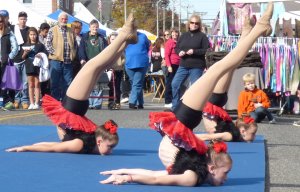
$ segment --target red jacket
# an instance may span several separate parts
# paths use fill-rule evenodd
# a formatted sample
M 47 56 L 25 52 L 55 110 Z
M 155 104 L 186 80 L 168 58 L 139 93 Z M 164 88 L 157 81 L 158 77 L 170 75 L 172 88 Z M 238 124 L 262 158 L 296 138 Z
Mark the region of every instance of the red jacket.
M 270 107 L 270 102 L 268 97 L 265 92 L 259 89 L 254 89 L 253 91 L 245 90 L 240 93 L 238 101 L 238 117 L 242 117 L 242 114 L 245 113 L 249 114 L 251 112 L 255 110 L 254 104 L 256 103 L 254 102 L 261 103 L 265 109 Z
M 180 58 L 175 51 L 176 43 L 178 42 L 174 41 L 176 40 L 170 39 L 165 43 L 165 60 L 166 64 L 168 67 L 172 65 L 170 64 L 179 65 L 180 59 Z

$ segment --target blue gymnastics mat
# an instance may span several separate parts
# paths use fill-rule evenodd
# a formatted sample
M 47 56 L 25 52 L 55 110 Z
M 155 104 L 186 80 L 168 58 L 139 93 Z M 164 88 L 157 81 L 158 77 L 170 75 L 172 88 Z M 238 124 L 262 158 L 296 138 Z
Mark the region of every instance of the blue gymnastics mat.
M 175 192 L 179 191 L 192 192 L 196 191 L 215 192 L 263 192 L 265 187 L 265 153 L 264 140 L 262 136 L 258 136 L 254 143 L 228 143 L 229 152 L 233 159 L 233 167 L 231 172 L 229 173 L 227 182 L 223 186 L 215 187 L 207 185 L 196 187 L 158 186 L 149 186 L 137 184 L 115 185 L 104 185 L 98 183 L 107 177 L 98 174 L 101 171 L 122 168 L 142 168 L 156 170 L 161 170 L 163 167 L 157 155 L 157 151 L 161 137 L 157 132 L 149 129 L 135 129 L 123 128 L 119 129 L 120 142 L 114 151 L 112 155 L 108 156 L 54 153 L 39 153 L 35 152 L 13 153 L 5 152 L 5 149 L 16 146 L 25 145 L 43 141 L 58 141 L 55 126 L 22 126 L 0 125 L 0 150 L 0 191 L 5 192 L 76 192 L 114 192 L 118 191 L 125 192 L 138 192 L 142 191 L 147 192 Z

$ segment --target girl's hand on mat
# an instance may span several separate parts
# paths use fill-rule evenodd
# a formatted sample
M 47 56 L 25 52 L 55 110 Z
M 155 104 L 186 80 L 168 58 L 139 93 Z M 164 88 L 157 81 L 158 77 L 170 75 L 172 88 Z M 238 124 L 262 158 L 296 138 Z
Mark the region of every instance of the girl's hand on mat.
M 112 175 L 105 180 L 100 181 L 101 184 L 110 184 L 119 185 L 130 182 L 128 180 L 128 176 L 126 175 Z
M 22 152 L 26 151 L 24 146 L 20 146 L 22 147 L 16 147 L 8 149 L 6 149 L 6 152 Z

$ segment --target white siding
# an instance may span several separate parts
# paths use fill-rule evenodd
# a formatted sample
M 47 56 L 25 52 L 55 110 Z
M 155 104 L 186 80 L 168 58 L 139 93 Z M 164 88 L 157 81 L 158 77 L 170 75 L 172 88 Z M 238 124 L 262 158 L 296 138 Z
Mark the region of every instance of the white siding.
M 32 4 L 29 4 L 25 3 L 24 5 L 29 8 L 41 15 L 45 15 L 44 16 L 48 15 L 52 13 L 52 1 L 50 0 L 32 0 Z M 23 3 L 23 0 L 19 0 L 19 2 Z

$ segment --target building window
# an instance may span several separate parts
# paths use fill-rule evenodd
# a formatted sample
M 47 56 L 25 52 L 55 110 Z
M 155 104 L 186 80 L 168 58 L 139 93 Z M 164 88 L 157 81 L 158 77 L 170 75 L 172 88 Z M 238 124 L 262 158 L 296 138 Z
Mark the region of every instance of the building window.
M 23 0 L 23 3 L 32 3 L 32 0 Z
M 65 7 L 66 9 L 70 9 L 70 0 L 66 0 L 65 3 Z

